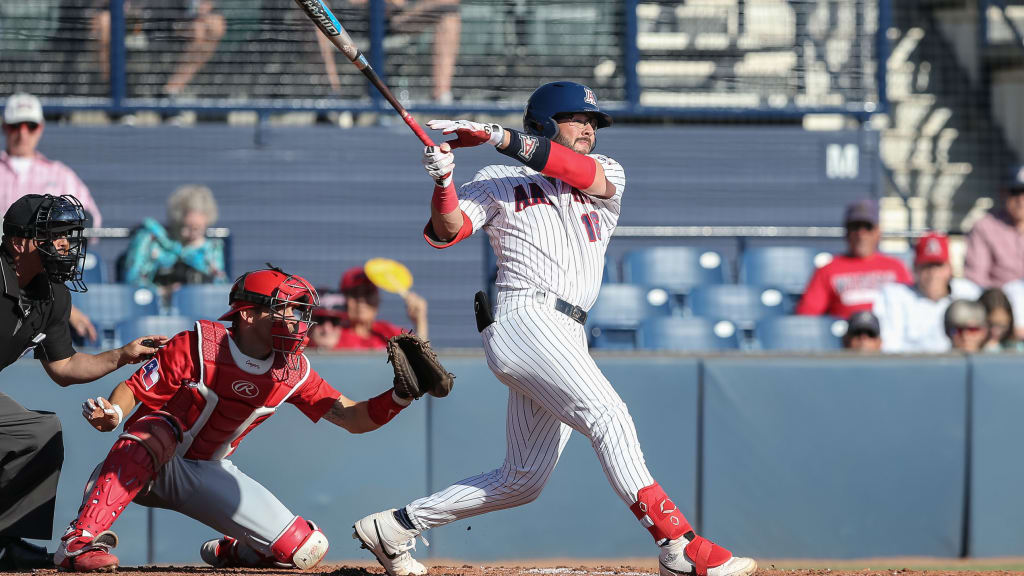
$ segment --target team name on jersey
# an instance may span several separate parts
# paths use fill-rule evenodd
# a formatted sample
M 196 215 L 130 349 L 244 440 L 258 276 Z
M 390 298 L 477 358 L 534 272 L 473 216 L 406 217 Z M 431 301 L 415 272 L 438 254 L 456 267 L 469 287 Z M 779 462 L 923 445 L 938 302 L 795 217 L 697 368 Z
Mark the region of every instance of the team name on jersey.
M 531 206 L 544 205 L 552 205 L 552 203 L 543 190 L 537 183 L 529 183 L 528 187 L 521 185 L 517 186 L 513 189 L 515 200 L 515 212 L 519 212 Z M 593 200 L 588 196 L 576 188 L 572 188 L 571 193 L 574 202 L 584 204 L 593 204 Z

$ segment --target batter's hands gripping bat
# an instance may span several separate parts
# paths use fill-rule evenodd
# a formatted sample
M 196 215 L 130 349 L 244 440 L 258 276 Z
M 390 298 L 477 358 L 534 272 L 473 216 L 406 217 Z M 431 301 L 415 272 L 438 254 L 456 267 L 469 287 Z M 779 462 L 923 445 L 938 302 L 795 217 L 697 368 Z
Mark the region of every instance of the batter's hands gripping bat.
M 323 0 L 294 0 L 323 33 L 367 78 L 371 83 L 385 98 L 413 131 L 425 146 L 435 146 L 432 140 L 398 101 L 372 68 L 364 56 L 355 45 L 350 36 Z

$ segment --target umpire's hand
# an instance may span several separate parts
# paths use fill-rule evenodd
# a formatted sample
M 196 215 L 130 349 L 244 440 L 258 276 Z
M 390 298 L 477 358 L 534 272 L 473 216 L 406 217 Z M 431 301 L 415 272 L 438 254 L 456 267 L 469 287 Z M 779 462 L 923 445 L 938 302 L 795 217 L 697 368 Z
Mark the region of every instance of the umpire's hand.
M 119 365 L 134 364 L 147 360 L 153 357 L 159 349 L 169 341 L 168 337 L 156 335 L 148 335 L 136 339 L 120 348 L 120 360 Z M 151 341 L 143 344 L 146 340 Z M 151 346 L 146 344 L 154 344 Z

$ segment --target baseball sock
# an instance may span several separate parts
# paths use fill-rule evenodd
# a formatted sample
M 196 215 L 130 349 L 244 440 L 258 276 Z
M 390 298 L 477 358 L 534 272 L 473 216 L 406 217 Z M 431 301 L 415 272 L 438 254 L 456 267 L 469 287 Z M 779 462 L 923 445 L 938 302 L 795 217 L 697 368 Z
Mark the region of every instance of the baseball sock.
M 393 514 L 394 518 L 406 529 L 415 531 L 416 529 L 411 520 L 405 507 L 399 509 L 394 511 Z

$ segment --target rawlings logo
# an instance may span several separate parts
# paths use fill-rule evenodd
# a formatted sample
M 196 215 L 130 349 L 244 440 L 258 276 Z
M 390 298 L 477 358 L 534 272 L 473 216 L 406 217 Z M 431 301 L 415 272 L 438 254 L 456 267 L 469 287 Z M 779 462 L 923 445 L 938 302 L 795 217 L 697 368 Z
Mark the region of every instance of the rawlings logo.
M 258 388 L 253 383 L 242 380 L 234 381 L 231 386 L 232 390 L 237 394 L 245 398 L 255 398 L 258 394 Z
M 529 161 L 532 157 L 536 150 L 539 142 L 535 136 L 521 135 L 521 146 L 518 155 L 525 161 Z
M 246 365 L 252 368 L 257 369 L 261 368 L 262 367 L 258 364 L 248 359 L 244 361 Z
M 593 91 L 589 87 L 584 87 L 585 93 L 584 101 L 596 107 L 597 103 L 595 95 Z
M 160 379 L 159 368 L 159 363 L 157 358 L 153 358 L 143 365 L 141 377 L 143 385 L 146 390 L 150 389 L 158 383 Z

